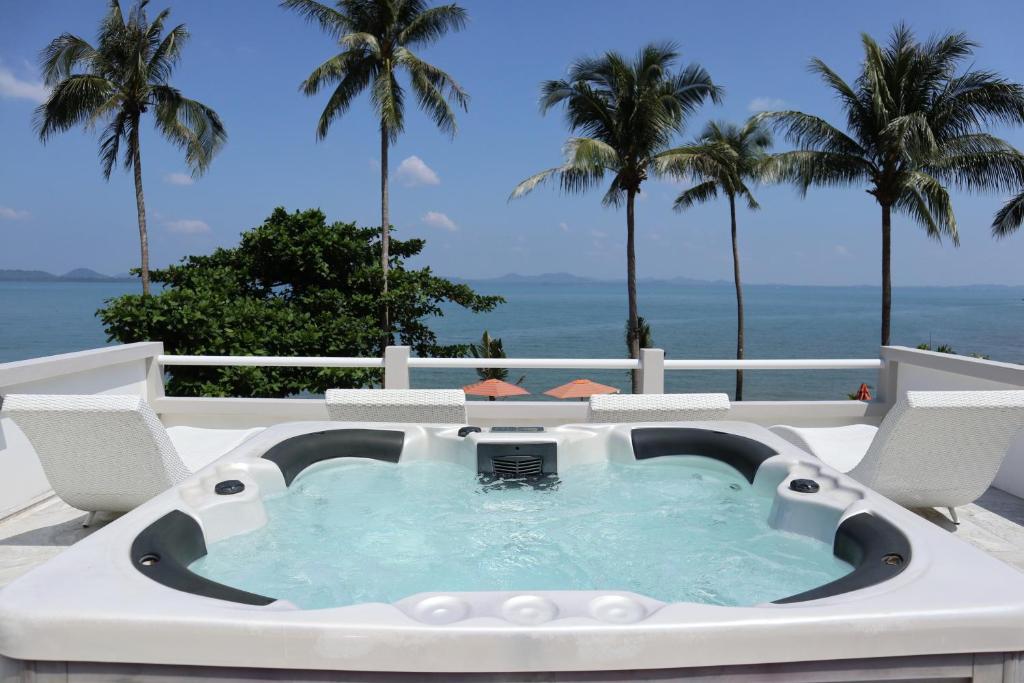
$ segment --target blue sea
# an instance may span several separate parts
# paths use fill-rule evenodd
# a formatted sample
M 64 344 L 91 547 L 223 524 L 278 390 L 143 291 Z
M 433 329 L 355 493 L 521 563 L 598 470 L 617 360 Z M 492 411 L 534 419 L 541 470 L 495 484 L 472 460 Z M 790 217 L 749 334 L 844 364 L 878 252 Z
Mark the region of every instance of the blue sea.
M 509 357 L 624 357 L 625 287 L 620 283 L 554 284 L 483 282 L 472 284 L 479 292 L 504 296 L 508 303 L 487 314 L 478 315 L 454 308 L 431 323 L 443 343 L 477 341 L 484 329 L 503 340 Z M 746 353 L 748 358 L 878 357 L 880 291 L 873 287 L 806 287 L 771 285 L 746 285 Z M 980 353 L 997 360 L 1024 363 L 1024 287 L 894 288 L 893 344 L 947 344 L 960 353 Z M 0 362 L 91 348 L 108 343 L 95 313 L 107 298 L 138 291 L 137 283 L 42 283 L 0 282 Z M 670 359 L 730 358 L 735 353 L 735 298 L 731 285 L 696 285 L 641 282 L 639 289 L 640 313 L 650 321 L 655 345 L 664 349 Z M 746 371 L 745 399 L 843 399 L 863 381 L 874 387 L 878 375 L 873 371 Z M 626 371 L 538 370 L 510 371 L 510 381 L 525 375 L 523 384 L 533 395 L 580 376 L 628 390 Z M 666 376 L 667 391 L 733 391 L 733 371 L 671 372 Z M 463 370 L 413 370 L 412 381 L 416 387 L 455 387 L 474 381 L 474 372 Z

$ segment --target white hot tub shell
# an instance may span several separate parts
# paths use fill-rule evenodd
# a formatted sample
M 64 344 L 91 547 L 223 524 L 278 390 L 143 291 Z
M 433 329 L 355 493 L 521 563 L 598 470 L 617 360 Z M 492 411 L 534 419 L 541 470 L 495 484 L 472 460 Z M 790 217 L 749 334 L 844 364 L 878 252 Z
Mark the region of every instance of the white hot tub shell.
M 171 673 L 195 679 L 396 680 L 437 672 L 442 680 L 520 678 L 548 672 L 553 680 L 594 680 L 592 672 L 611 672 L 598 680 L 748 675 L 789 680 L 887 680 L 894 668 L 913 677 L 1019 680 L 1019 653 L 1024 650 L 1024 575 L 837 472 L 763 428 L 739 422 L 563 426 L 536 433 L 459 432 L 459 426 L 308 422 L 283 424 L 265 430 L 175 488 L 165 492 L 0 590 L 0 681 L 82 681 L 133 675 L 132 680 L 161 680 Z M 787 601 L 744 607 L 670 603 L 622 591 L 420 593 L 390 604 L 372 603 L 325 609 L 299 609 L 292 604 L 223 587 L 190 574 L 185 567 L 211 543 L 266 524 L 265 497 L 281 493 L 298 474 L 341 457 L 373 457 L 387 460 L 438 459 L 478 469 L 478 454 L 543 444 L 563 477 L 577 464 L 674 455 L 711 455 L 740 470 L 755 486 L 773 497 L 770 526 L 833 543 L 857 568 L 845 578 Z M 245 491 L 219 496 L 214 487 L 227 480 L 241 481 Z M 724 439 L 754 444 L 750 453 L 715 448 Z M 813 494 L 791 490 L 794 479 L 811 479 L 819 486 Z

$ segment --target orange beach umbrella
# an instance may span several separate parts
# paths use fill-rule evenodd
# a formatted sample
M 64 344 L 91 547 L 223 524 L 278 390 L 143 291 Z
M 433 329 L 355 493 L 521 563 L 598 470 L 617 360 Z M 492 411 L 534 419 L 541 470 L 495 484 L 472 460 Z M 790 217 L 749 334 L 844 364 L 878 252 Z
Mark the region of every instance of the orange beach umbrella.
M 592 395 L 619 393 L 620 389 L 597 383 L 587 379 L 577 379 L 568 383 L 544 392 L 547 395 L 561 399 L 586 398 Z
M 517 385 L 498 379 L 490 379 L 468 385 L 463 387 L 464 392 L 469 395 L 487 396 L 492 398 L 513 396 L 530 394 L 528 391 Z

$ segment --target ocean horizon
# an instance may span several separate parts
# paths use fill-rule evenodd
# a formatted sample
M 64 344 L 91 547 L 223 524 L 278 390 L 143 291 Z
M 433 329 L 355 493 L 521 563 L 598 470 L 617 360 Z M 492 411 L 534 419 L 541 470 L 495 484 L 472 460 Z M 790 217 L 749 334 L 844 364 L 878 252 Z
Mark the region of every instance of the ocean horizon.
M 448 305 L 443 316 L 429 322 L 443 344 L 477 342 L 484 329 L 502 339 L 509 357 L 623 358 L 626 299 L 622 282 L 590 280 L 558 283 L 498 280 L 463 280 L 482 293 L 503 295 L 508 302 L 487 314 L 476 314 Z M 746 358 L 874 358 L 879 354 L 879 287 L 746 284 Z M 892 341 L 894 345 L 945 344 L 962 354 L 980 354 L 1003 362 L 1024 363 L 1024 286 L 969 285 L 959 286 L 894 288 Z M 109 343 L 95 312 L 110 298 L 139 291 L 138 282 L 7 282 L 0 282 L 0 305 L 6 324 L 0 328 L 0 363 L 98 347 Z M 664 281 L 639 281 L 639 311 L 651 324 L 655 347 L 663 348 L 670 359 L 730 358 L 735 356 L 735 298 L 731 283 L 680 284 Z M 749 400 L 842 400 L 863 382 L 876 386 L 874 371 L 845 370 L 841 371 L 746 371 L 745 398 Z M 625 371 L 510 370 L 512 382 L 525 375 L 523 385 L 538 399 L 544 390 L 581 376 L 628 390 L 628 375 Z M 672 371 L 666 374 L 666 391 L 733 391 L 733 371 Z M 476 380 L 473 371 L 413 369 L 411 380 L 415 387 L 458 387 Z

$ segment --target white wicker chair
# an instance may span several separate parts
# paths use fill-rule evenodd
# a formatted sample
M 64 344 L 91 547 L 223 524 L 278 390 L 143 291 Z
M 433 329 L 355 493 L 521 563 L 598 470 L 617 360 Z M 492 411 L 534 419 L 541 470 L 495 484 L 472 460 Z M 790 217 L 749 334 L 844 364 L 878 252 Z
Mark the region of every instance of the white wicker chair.
M 830 465 L 902 505 L 909 507 L 946 507 L 957 523 L 955 507 L 973 502 L 991 485 L 1014 437 L 1024 426 L 1024 391 L 909 391 L 891 408 L 878 429 L 864 424 L 832 428 L 804 428 L 776 425 L 771 430 Z
M 674 421 L 719 420 L 726 418 L 730 407 L 728 394 L 612 394 L 590 396 L 587 422 L 596 423 L 625 422 L 663 422 Z
M 124 512 L 132 509 L 179 482 L 262 429 L 234 430 L 175 427 L 166 430 L 148 403 L 137 395 L 11 395 L 3 398 L 2 414 L 11 418 L 29 440 L 55 493 L 70 506 L 92 513 L 86 523 L 90 523 L 96 512 Z
M 379 422 L 457 424 L 466 424 L 465 393 L 461 390 L 412 390 L 380 389 L 333 389 L 326 392 L 328 414 L 332 420 L 352 422 Z

